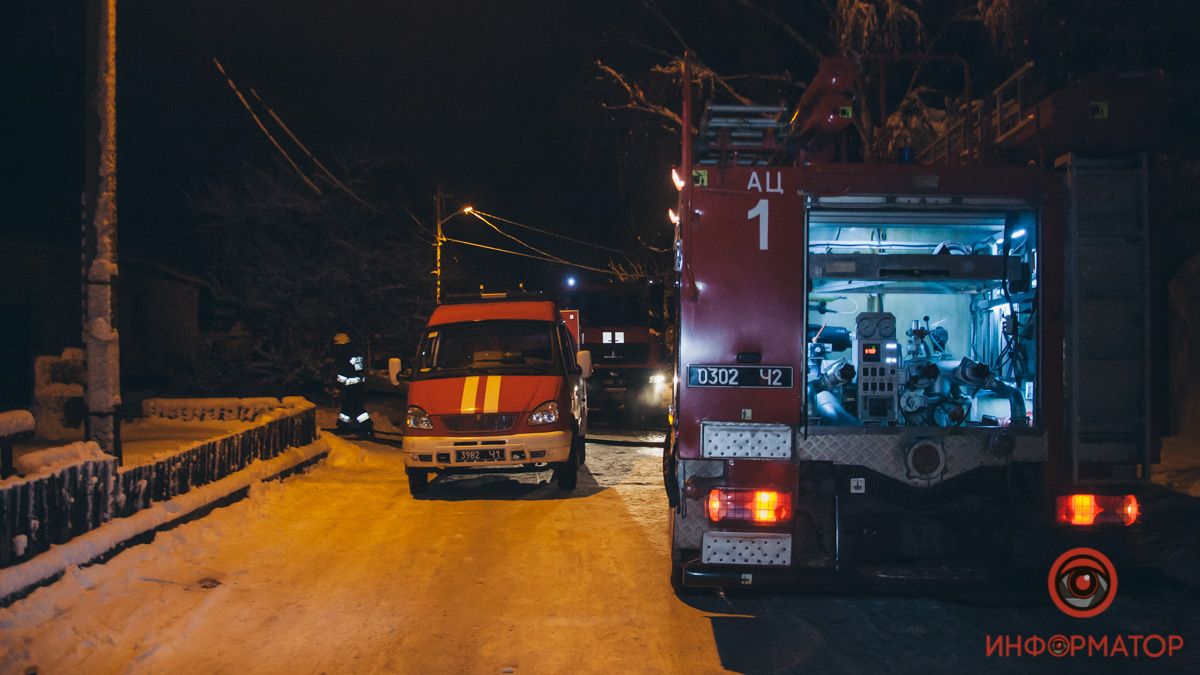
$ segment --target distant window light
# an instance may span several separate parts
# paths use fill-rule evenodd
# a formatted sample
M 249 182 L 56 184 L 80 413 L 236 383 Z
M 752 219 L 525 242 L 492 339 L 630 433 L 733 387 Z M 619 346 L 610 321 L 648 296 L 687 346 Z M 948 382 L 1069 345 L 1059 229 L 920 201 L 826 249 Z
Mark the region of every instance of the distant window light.
M 624 343 L 624 332 L 614 332 L 614 343 Z
M 613 335 L 611 331 L 606 331 L 602 333 L 602 343 L 608 344 L 613 342 Z

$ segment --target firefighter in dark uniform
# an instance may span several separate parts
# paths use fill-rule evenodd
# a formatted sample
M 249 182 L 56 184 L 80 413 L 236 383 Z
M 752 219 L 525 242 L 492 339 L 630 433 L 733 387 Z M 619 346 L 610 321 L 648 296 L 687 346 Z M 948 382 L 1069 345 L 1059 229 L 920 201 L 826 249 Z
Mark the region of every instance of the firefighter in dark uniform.
M 365 355 L 351 340 L 347 332 L 337 332 L 333 339 L 334 344 L 333 348 L 337 382 L 341 389 L 341 409 L 338 417 L 337 430 L 341 432 L 359 431 L 368 436 L 373 435 L 373 422 L 365 408 L 364 403 L 366 380 Z

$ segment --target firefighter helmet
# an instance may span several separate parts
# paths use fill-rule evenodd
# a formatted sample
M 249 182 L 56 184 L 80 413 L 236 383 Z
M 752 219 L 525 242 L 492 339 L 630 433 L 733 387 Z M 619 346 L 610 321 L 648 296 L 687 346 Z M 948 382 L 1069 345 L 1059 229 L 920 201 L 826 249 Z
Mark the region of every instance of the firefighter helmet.
M 333 337 L 333 343 L 340 345 L 349 344 L 350 340 L 349 335 L 345 332 L 337 332 Z

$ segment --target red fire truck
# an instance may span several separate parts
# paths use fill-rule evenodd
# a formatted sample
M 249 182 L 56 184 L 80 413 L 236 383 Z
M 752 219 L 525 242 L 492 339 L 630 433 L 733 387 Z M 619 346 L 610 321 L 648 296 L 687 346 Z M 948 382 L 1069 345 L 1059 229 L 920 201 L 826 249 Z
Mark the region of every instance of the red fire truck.
M 708 105 L 696 138 L 685 141 L 676 234 L 679 351 L 664 477 L 671 506 L 672 582 L 678 587 L 726 587 L 984 575 L 1030 551 L 1037 562 L 1087 541 L 1116 558 L 1127 554 L 1140 517 L 1136 486 L 1148 476 L 1155 450 L 1150 421 L 1145 170 L 1141 155 L 1124 149 L 1088 159 L 1068 150 L 1119 134 L 1100 122 L 1134 120 L 1137 102 L 1089 90 L 1086 96 L 1103 97 L 1105 120 L 1090 118 L 1074 97 L 1045 112 L 993 93 L 994 114 L 978 113 L 975 140 L 943 139 L 926 164 L 834 163 L 829 152 L 846 126 L 854 63 L 827 59 L 797 109 Z M 1065 150 L 1051 167 L 984 162 L 985 150 L 999 147 Z M 1075 118 L 1083 130 L 1062 131 Z
M 564 306 L 579 308 L 581 323 L 581 348 L 591 352 L 596 375 L 588 381 L 589 406 L 612 421 L 620 414 L 628 422 L 641 426 L 649 424 L 660 426 L 666 422 L 666 410 L 670 402 L 672 367 L 664 339 L 662 312 L 662 282 L 658 279 L 638 282 L 578 284 L 564 291 Z

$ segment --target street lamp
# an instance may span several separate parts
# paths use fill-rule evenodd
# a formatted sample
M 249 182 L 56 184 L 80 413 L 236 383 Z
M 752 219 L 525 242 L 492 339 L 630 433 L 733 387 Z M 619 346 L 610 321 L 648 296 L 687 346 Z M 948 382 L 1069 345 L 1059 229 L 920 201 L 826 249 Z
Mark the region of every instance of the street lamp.
M 435 303 L 440 303 L 441 293 L 441 284 L 442 268 L 441 261 L 442 255 L 441 250 L 445 238 L 443 234 L 443 225 L 455 216 L 462 214 L 469 214 L 474 211 L 473 207 L 469 205 L 451 213 L 444 218 L 440 217 L 440 200 L 439 203 L 439 217 L 436 223 L 436 228 L 435 247 L 436 251 L 435 258 L 435 276 L 436 280 L 435 299 Z

